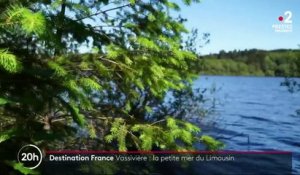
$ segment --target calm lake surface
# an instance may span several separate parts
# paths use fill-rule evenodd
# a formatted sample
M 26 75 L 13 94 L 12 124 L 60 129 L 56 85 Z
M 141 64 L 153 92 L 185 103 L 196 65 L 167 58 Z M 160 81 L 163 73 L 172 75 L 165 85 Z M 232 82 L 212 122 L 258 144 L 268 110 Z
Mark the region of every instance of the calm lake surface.
M 300 109 L 300 92 L 296 93 L 289 93 L 286 87 L 280 86 L 280 83 L 284 81 L 284 78 L 258 77 L 241 77 L 219 76 L 201 76 L 194 84 L 194 88 L 209 89 L 215 88 L 217 90 L 213 93 L 207 92 L 206 96 L 211 99 L 215 99 L 215 112 L 206 118 L 208 124 L 204 130 L 222 141 L 226 144 L 225 150 L 272 150 L 293 151 L 293 173 L 300 174 L 300 116 L 296 111 Z

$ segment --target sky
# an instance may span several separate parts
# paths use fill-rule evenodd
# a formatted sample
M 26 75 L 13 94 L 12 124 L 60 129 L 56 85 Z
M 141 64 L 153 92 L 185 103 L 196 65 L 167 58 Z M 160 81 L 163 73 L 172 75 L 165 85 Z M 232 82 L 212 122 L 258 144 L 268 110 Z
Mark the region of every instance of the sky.
M 210 43 L 201 48 L 199 51 L 202 54 L 217 53 L 221 50 L 229 51 L 234 49 L 239 50 L 249 49 L 253 48 L 269 50 L 276 49 L 300 49 L 300 0 L 202 0 L 201 3 L 190 6 L 182 6 L 180 12 L 181 16 L 188 19 L 186 26 L 188 29 L 197 28 L 200 34 L 206 32 L 210 33 Z M 278 20 L 279 16 L 282 16 L 286 21 L 287 15 L 283 14 L 287 11 L 290 11 L 292 15 L 291 18 L 293 30 L 294 31 L 285 33 L 279 32 L 275 32 L 271 25 L 275 24 L 281 24 L 285 23 Z

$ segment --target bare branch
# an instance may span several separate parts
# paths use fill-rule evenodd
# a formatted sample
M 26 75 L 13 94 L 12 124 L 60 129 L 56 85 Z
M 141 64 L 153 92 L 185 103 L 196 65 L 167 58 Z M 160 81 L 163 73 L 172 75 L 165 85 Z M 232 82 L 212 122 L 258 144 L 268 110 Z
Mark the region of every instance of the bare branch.
M 159 120 L 155 122 L 151 123 L 151 125 L 154 125 L 158 123 L 165 122 L 167 120 L 165 119 L 161 119 L 163 120 Z
M 137 71 L 124 64 L 120 63 L 118 63 L 109 59 L 103 58 L 105 57 L 100 57 L 100 59 L 111 63 L 114 64 L 118 65 L 120 67 L 124 67 L 135 72 Z
M 123 8 L 132 5 L 129 3 L 121 6 L 120 6 L 109 9 L 102 11 L 97 11 L 97 12 L 84 17 L 80 18 L 74 21 L 80 21 L 85 19 L 88 18 L 99 15 L 100 14 L 101 14 L 111 11 Z

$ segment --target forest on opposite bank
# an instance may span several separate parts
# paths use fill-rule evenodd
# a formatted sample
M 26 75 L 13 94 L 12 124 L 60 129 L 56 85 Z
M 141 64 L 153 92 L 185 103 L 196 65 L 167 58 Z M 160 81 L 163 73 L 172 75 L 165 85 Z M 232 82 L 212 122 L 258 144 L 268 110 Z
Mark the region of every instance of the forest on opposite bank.
M 217 54 L 213 54 L 201 56 L 195 68 L 199 73 L 209 75 L 215 75 L 254 76 L 272 76 L 295 77 L 300 77 L 300 50 L 285 49 L 281 49 L 268 51 L 264 50 L 252 49 L 248 50 L 239 51 L 235 50 L 226 52 L 222 50 Z

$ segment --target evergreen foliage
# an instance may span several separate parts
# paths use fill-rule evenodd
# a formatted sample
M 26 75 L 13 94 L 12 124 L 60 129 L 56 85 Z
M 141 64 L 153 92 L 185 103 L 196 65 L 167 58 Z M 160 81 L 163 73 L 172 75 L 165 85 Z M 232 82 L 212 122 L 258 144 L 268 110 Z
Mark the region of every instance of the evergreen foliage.
M 16 73 L 18 70 L 20 66 L 16 58 L 16 56 L 10 53 L 6 50 L 0 49 L 0 67 L 6 71 L 12 73 Z
M 202 142 L 208 144 L 208 148 L 217 149 L 218 142 L 211 138 L 204 138 L 199 135 L 200 129 L 189 122 L 183 106 L 190 106 L 191 100 L 184 103 L 183 99 L 194 99 L 200 101 L 191 90 L 191 84 L 196 72 L 191 71 L 191 66 L 195 65 L 196 55 L 182 47 L 181 34 L 187 33 L 181 17 L 176 18 L 169 15 L 168 11 L 172 9 L 177 10 L 181 9 L 176 3 L 168 1 L 116 1 L 101 0 L 97 1 L 42 0 L 26 1 L 17 0 L 13 1 L 0 1 L 1 16 L 0 21 L 0 128 L 0 152 L 4 159 L 11 160 L 16 158 L 4 153 L 7 148 L 17 150 L 25 143 L 33 143 L 43 149 L 81 149 L 81 143 L 96 149 L 117 149 L 123 152 L 130 149 L 147 150 L 157 149 L 192 150 L 196 142 Z M 25 171 L 20 164 L 13 162 L 8 163 L 0 162 L 0 168 L 5 172 L 16 170 L 24 174 L 34 174 L 35 172 Z M 167 105 L 164 100 L 168 92 L 173 92 L 175 99 Z M 182 0 L 187 5 L 199 0 Z M 89 142 L 94 140 L 97 144 Z M 87 50 L 86 54 L 81 52 Z M 83 49 L 85 45 L 89 46 Z M 6 166 L 10 165 L 12 169 Z

